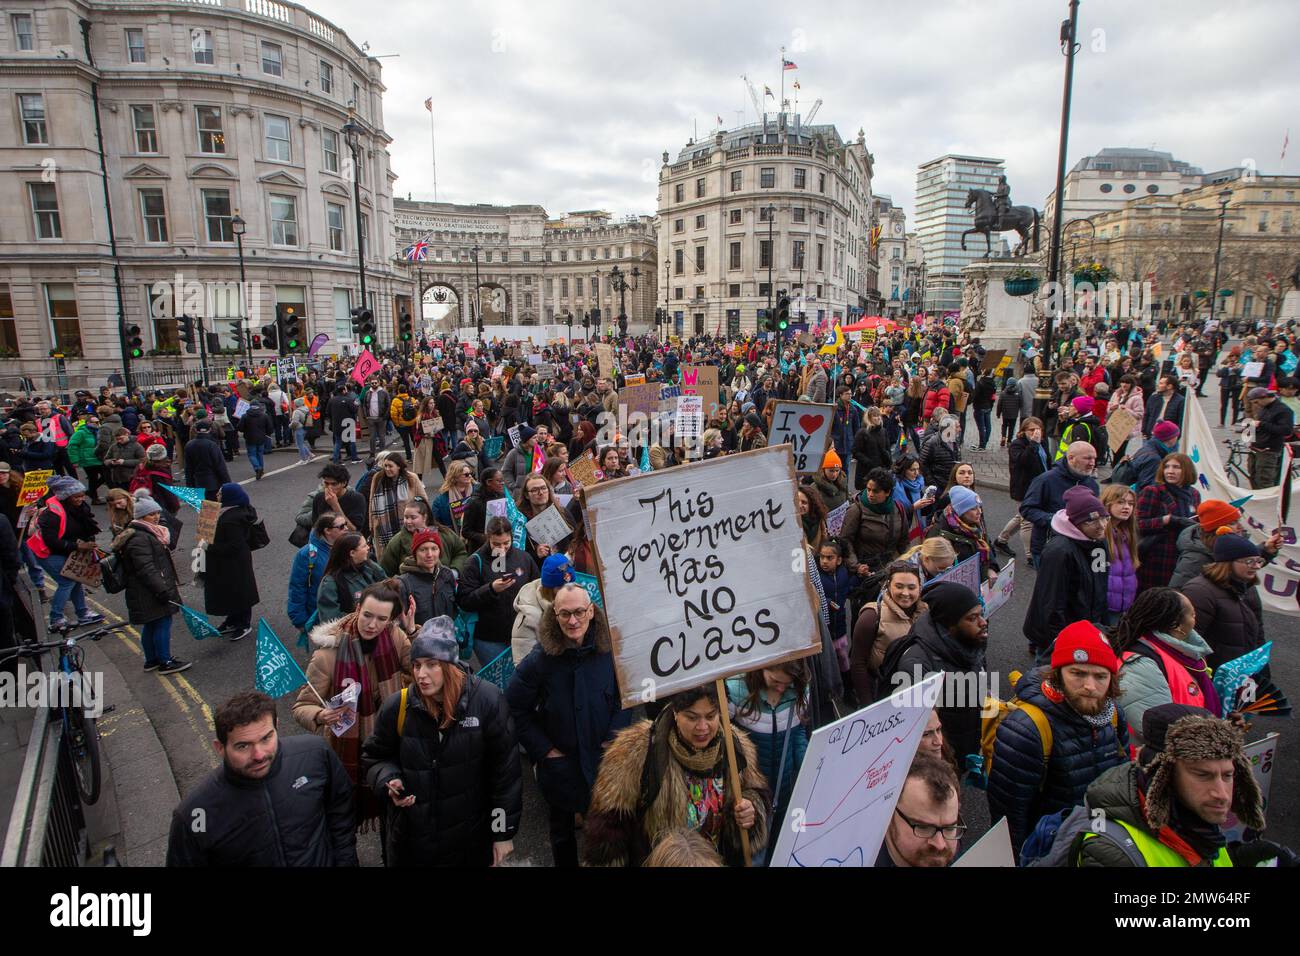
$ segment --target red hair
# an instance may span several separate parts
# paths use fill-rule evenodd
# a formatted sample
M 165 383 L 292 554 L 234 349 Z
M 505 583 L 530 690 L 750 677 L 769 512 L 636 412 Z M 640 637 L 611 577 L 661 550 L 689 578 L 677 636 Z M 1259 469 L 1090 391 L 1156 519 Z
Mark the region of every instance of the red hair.
M 436 661 L 443 673 L 443 681 L 439 706 L 441 713 L 439 727 L 445 730 L 454 722 L 456 706 L 463 691 L 465 680 L 465 672 L 456 664 L 443 661 Z

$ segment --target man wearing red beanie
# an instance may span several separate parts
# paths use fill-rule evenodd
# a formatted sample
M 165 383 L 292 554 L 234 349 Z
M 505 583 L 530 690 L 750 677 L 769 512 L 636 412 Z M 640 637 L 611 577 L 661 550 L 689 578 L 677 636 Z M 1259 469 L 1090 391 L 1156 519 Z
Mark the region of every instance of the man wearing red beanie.
M 1014 707 L 998 724 L 988 784 L 990 819 L 1007 816 L 1012 843 L 1016 853 L 1040 817 L 1080 804 L 1089 785 L 1103 772 L 1128 760 L 1128 729 L 1115 699 L 1118 695 L 1118 657 L 1096 626 L 1086 621 L 1075 621 L 1060 631 L 1053 646 L 1049 665 L 1024 676 L 1015 687 Z

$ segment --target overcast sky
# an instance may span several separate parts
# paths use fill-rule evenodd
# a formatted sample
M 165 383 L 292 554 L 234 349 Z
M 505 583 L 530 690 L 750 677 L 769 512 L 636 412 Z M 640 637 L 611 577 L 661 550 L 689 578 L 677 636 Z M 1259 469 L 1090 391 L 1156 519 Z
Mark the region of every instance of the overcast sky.
M 1064 61 L 1057 43 L 1059 24 L 1069 11 L 1065 0 L 771 2 L 767 0 L 632 3 L 589 0 L 459 0 L 305 0 L 374 54 L 401 54 L 383 62 L 385 120 L 399 197 L 433 199 L 427 96 L 433 96 L 437 133 L 438 198 L 444 202 L 541 203 L 553 217 L 567 210 L 606 208 L 617 215 L 656 212 L 656 174 L 665 148 L 675 157 L 697 127 L 702 138 L 712 134 L 720 114 L 727 129 L 755 118 L 740 75 L 779 91 L 779 48 L 800 68 L 785 74 L 787 86 L 799 78 L 801 112 L 824 98 L 817 123 L 832 123 L 849 139 L 862 127 L 875 161 L 874 192 L 888 194 L 911 214 L 917 165 L 949 151 L 1006 159 L 1013 201 L 1040 207 L 1054 185 Z M 1082 0 L 1067 167 L 1105 146 L 1155 147 L 1208 171 L 1253 161 L 1260 173 L 1296 172 L 1300 141 L 1279 156 L 1300 95 L 1294 44 L 1300 32 L 1300 5 L 1293 0 Z

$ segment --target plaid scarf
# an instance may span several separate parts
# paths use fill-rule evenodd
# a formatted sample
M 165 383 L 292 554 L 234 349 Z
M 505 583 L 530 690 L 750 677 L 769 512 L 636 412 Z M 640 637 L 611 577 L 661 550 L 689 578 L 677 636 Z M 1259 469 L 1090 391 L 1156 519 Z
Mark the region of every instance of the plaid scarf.
M 348 680 L 361 684 L 361 690 L 357 703 L 357 720 L 342 736 L 336 736 L 327 731 L 327 738 L 342 762 L 355 786 L 356 818 L 359 826 L 377 817 L 384 808 L 360 778 L 360 760 L 361 742 L 372 732 L 378 710 L 386 698 L 402 689 L 403 675 L 390 629 L 386 629 L 374 640 L 372 653 L 366 654 L 356 626 L 356 612 L 341 618 L 332 683 L 335 692 L 340 692 Z
M 947 525 L 954 533 L 974 541 L 977 546 L 981 560 L 981 565 L 985 568 L 990 567 L 990 549 L 989 544 L 981 526 L 969 524 L 953 511 L 950 504 L 945 510 L 945 518 Z

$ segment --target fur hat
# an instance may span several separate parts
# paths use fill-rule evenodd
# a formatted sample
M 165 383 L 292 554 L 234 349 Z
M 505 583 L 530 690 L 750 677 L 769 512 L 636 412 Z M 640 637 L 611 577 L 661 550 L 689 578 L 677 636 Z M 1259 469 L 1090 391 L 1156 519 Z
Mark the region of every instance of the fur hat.
M 1169 725 L 1164 738 L 1164 749 L 1145 766 L 1148 783 L 1146 791 L 1145 816 L 1150 827 L 1157 832 L 1169 823 L 1173 796 L 1174 767 L 1178 761 L 1232 760 L 1235 771 L 1231 810 L 1246 827 L 1261 831 L 1265 826 L 1262 797 L 1244 752 L 1243 734 L 1227 720 L 1207 716 L 1187 715 Z
M 165 445 L 156 443 L 150 446 L 146 452 L 146 458 L 151 461 L 161 461 L 167 459 L 167 449 Z

